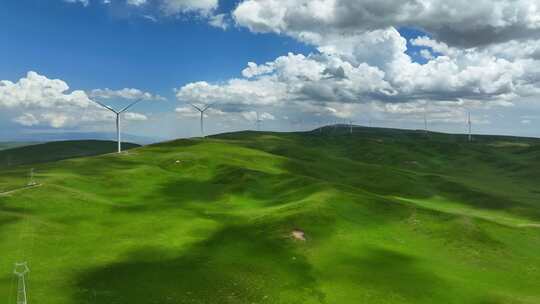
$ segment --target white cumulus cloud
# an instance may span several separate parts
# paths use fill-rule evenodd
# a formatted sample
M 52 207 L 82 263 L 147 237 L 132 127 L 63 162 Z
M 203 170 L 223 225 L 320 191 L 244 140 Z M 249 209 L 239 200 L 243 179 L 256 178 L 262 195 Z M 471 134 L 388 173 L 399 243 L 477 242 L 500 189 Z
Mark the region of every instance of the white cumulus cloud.
M 390 115 L 400 115 L 416 120 L 427 102 L 434 120 L 445 122 L 460 122 L 465 109 L 490 109 L 497 106 L 506 107 L 528 102 L 535 97 L 540 97 L 540 14 L 537 2 L 529 0 L 463 1 L 448 2 L 440 0 L 413 1 L 299 0 L 243 0 L 232 13 L 237 26 L 244 27 L 253 32 L 262 32 L 286 35 L 315 47 L 317 51 L 307 55 L 291 53 L 266 63 L 248 62 L 240 77 L 216 83 L 201 81 L 187 84 L 177 89 L 177 99 L 186 102 L 216 103 L 226 105 L 223 109 L 235 112 L 251 107 L 273 107 L 277 112 L 289 108 L 308 113 L 347 118 L 358 114 L 359 109 Z M 428 60 L 425 64 L 416 63 L 409 55 L 408 42 L 396 29 L 402 26 L 411 26 L 422 30 L 427 34 L 409 41 L 410 45 L 420 48 L 419 54 Z
M 4 80 L 0 80 L 0 108 L 4 108 L 14 115 L 12 121 L 25 127 L 46 126 L 54 128 L 73 127 L 84 125 L 91 125 L 99 122 L 110 121 L 113 117 L 111 112 L 103 109 L 92 101 L 86 92 L 79 90 L 71 90 L 65 81 L 58 79 L 51 79 L 30 70 L 26 76 L 15 82 Z M 117 90 L 105 89 L 97 89 L 91 91 L 92 98 L 137 100 L 135 99 L 150 100 L 163 100 L 163 97 L 136 89 L 135 88 Z M 136 113 L 125 113 L 126 121 L 143 121 L 148 119 L 144 114 Z
M 15 83 L 8 80 L 0 80 L 0 107 L 40 107 L 45 108 L 67 106 L 87 107 L 91 101 L 84 91 L 77 90 L 69 92 L 69 87 L 66 82 L 58 79 L 51 79 L 30 70 L 27 75 Z
M 266 112 L 258 113 L 255 111 L 246 111 L 240 113 L 243 118 L 248 121 L 252 122 L 256 122 L 257 118 L 261 121 L 276 120 L 275 116 L 270 113 Z
M 272 32 L 286 34 L 306 42 L 318 44 L 327 39 L 335 40 L 337 36 L 352 36 L 364 31 L 369 31 L 391 27 L 414 26 L 431 33 L 441 40 L 454 45 L 470 46 L 481 45 L 521 38 L 538 38 L 540 26 L 540 6 L 536 0 L 490 0 L 472 1 L 458 0 L 450 2 L 443 0 L 405 0 L 401 1 L 389 0 L 366 1 L 350 0 L 245 0 L 240 3 L 232 14 L 239 25 L 244 26 L 255 32 Z
M 169 15 L 181 13 L 185 13 L 194 12 L 199 13 L 204 15 L 208 15 L 214 11 L 218 6 L 218 0 L 161 0 L 161 7 L 164 13 Z
M 148 120 L 148 117 L 146 115 L 139 113 L 132 112 L 128 112 L 124 114 L 124 118 L 129 121 L 144 121 Z
M 147 3 L 147 0 L 127 0 L 126 4 L 127 3 L 129 5 L 137 6 L 141 6 Z
M 39 121 L 33 114 L 29 113 L 24 113 L 24 114 L 13 119 L 13 121 L 21 125 L 26 126 L 33 126 L 39 124 Z
M 89 4 L 89 0 L 64 0 L 65 2 L 70 3 L 79 3 L 83 5 L 84 6 L 88 6 Z
M 135 100 L 139 99 L 144 100 L 164 100 L 164 98 L 158 95 L 154 95 L 148 92 L 145 92 L 138 89 L 132 88 L 125 88 L 117 90 L 114 90 L 107 88 L 103 89 L 94 89 L 89 93 L 90 97 L 95 98 L 112 99 L 116 99 L 121 98 L 119 99 Z

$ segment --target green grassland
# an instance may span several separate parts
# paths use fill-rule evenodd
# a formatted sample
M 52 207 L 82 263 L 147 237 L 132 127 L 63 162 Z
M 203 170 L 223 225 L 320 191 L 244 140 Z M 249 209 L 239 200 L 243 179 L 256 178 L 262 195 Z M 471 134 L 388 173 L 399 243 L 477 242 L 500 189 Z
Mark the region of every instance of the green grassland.
M 466 143 L 466 136 L 357 127 L 351 136 L 346 128 L 327 128 L 305 133 L 239 132 L 198 139 L 178 140 L 134 149 L 120 155 L 110 154 L 34 165 L 39 186 L 0 195 L 0 298 L 14 303 L 14 277 L 11 273 L 14 261 L 27 260 L 32 268 L 28 278 L 30 303 L 42 304 L 175 303 L 411 303 L 531 304 L 540 302 L 540 140 L 476 135 L 474 143 Z M 28 165 L 0 169 L 0 188 L 13 189 L 25 184 Z M 294 239 L 290 234 L 295 229 L 305 231 L 306 241 Z

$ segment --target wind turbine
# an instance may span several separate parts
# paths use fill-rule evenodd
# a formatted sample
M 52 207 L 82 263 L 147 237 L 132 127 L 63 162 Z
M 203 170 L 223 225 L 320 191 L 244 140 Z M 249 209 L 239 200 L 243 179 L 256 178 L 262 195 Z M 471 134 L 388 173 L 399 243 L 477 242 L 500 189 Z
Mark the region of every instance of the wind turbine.
M 194 104 L 192 104 L 190 105 L 196 109 L 196 110 L 200 112 L 200 125 L 201 137 L 204 138 L 205 138 L 204 129 L 204 115 L 205 111 L 209 109 L 212 106 L 210 105 L 206 105 L 202 107 L 200 107 Z
M 350 132 L 350 134 L 353 134 L 353 121 L 351 120 L 349 120 Z
M 130 104 L 119 111 L 116 110 L 98 101 L 90 99 L 92 100 L 92 101 L 114 113 L 116 116 L 116 125 L 117 141 L 118 149 L 117 153 L 121 153 L 121 114 L 123 113 L 133 106 L 141 101 L 142 101 L 142 99 L 138 99 Z
M 424 110 L 424 131 L 427 136 L 429 132 L 428 127 L 427 116 L 427 112 L 428 111 Z
M 260 131 L 260 126 L 263 121 L 260 117 L 259 114 L 258 110 L 257 112 L 256 110 L 256 119 L 257 131 Z
M 469 110 L 468 115 L 468 141 L 471 142 L 472 142 L 472 127 L 471 114 Z

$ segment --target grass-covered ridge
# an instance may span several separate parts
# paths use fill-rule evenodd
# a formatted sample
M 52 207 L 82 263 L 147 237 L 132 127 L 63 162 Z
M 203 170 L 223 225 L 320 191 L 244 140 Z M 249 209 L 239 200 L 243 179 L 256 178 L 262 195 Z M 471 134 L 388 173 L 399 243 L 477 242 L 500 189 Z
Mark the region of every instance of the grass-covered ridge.
M 534 139 L 501 137 L 475 137 L 475 142 L 467 143 L 464 136 L 431 133 L 429 138 L 420 132 L 359 128 L 351 136 L 345 128 L 326 128 L 319 132 L 282 134 L 249 132 L 225 134 L 205 139 L 180 140 L 134 149 L 122 155 L 111 154 L 35 165 L 39 186 L 0 197 L 0 299 L 10 295 L 12 262 L 27 259 L 32 271 L 29 277 L 30 301 L 37 303 L 433 303 L 540 303 L 540 189 L 540 141 Z M 28 167 L 20 166 L 1 170 L 0 183 L 11 187 L 24 183 Z M 290 236 L 293 230 L 305 231 L 306 241 L 297 240 Z
M 0 142 L 0 151 L 13 148 L 27 146 L 29 145 L 38 144 L 37 142 Z
M 75 140 L 71 141 L 59 141 L 36 144 L 23 144 L 17 145 L 5 143 L 6 149 L 2 150 L 0 145 L 0 168 L 4 168 L 12 166 L 27 164 L 48 162 L 78 157 L 91 156 L 109 153 L 113 152 L 117 150 L 117 143 L 112 141 L 92 140 Z M 129 143 L 122 143 L 122 148 L 126 150 L 138 147 L 140 145 Z

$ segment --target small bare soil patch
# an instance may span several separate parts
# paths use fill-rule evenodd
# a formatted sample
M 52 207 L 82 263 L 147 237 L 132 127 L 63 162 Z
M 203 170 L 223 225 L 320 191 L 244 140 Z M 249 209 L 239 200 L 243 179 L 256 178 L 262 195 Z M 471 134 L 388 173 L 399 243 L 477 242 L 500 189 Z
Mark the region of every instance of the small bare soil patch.
M 304 231 L 299 229 L 295 229 L 291 232 L 291 236 L 296 240 L 302 241 L 306 241 L 306 236 Z

